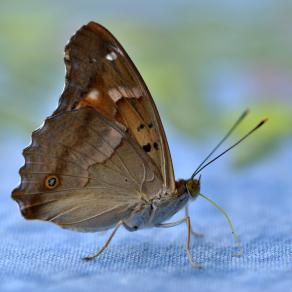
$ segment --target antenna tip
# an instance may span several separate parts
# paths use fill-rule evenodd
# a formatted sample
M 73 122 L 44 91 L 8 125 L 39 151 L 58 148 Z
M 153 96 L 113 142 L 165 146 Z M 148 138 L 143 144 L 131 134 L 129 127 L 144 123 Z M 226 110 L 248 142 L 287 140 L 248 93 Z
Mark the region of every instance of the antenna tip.
M 246 114 L 248 114 L 250 112 L 250 108 L 246 108 L 244 112 Z
M 266 117 L 262 119 L 263 123 L 266 123 L 269 119 Z
M 249 114 L 250 110 L 249 108 L 246 108 L 243 113 L 242 112 L 241 119 L 242 119 L 247 115 Z
M 263 118 L 260 122 L 257 127 L 258 128 L 265 124 L 268 120 L 268 118 Z

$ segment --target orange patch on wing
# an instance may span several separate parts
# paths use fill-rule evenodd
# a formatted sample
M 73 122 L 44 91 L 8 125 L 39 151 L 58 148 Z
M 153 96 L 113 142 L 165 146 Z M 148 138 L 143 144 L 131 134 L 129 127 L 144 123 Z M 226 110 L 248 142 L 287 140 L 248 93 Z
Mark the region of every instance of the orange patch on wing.
M 83 107 L 91 107 L 95 109 L 97 111 L 104 115 L 112 121 L 115 117 L 117 110 L 114 102 L 105 94 L 101 91 L 97 90 L 96 88 L 92 88 L 86 94 L 78 104 L 75 109 L 79 109 Z

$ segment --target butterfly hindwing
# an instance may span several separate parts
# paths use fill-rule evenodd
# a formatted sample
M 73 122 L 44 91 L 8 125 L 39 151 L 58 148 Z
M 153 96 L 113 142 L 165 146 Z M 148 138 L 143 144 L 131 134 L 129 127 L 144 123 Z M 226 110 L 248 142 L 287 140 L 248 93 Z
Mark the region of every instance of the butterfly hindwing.
M 110 121 L 101 114 L 90 108 L 83 108 L 79 110 L 59 114 L 47 119 L 43 127 L 33 133 L 31 145 L 24 150 L 25 164 L 20 171 L 21 177 L 21 185 L 13 191 L 13 197 L 20 205 L 23 215 L 28 219 L 39 219 L 51 221 L 65 228 L 77 229 L 81 231 L 92 231 L 110 228 L 120 220 L 128 218 L 133 211 L 142 204 L 144 200 L 155 196 L 161 192 L 163 184 L 161 176 L 153 162 L 137 144 L 135 140 L 128 135 L 122 125 Z

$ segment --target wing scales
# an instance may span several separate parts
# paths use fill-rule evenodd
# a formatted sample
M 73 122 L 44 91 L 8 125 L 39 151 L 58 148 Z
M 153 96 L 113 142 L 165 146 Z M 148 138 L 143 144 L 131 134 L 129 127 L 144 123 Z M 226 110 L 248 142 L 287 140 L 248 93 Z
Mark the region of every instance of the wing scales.
M 175 189 L 175 182 L 171 158 L 165 133 L 156 107 L 149 91 L 135 66 L 121 45 L 110 32 L 100 25 L 91 21 L 89 24 L 82 27 L 70 40 L 65 49 L 65 62 L 67 71 L 65 89 L 60 99 L 59 105 L 54 114 L 74 109 L 77 109 L 88 106 L 92 107 L 112 121 L 118 121 L 125 126 L 130 134 L 153 161 L 161 172 L 165 189 L 172 193 Z
M 91 108 L 84 108 L 77 111 L 67 112 L 53 117 L 47 120 L 42 128 L 33 134 L 32 143 L 24 152 L 26 163 L 20 172 L 22 179 L 20 186 L 13 191 L 13 197 L 20 205 L 24 216 L 29 219 L 39 219 L 51 221 L 63 227 L 87 231 L 99 230 L 109 228 L 121 219 L 127 218 L 137 206 L 143 204 L 144 200 L 157 195 L 162 189 L 162 179 L 156 167 L 135 141 L 120 126 L 113 123 Z M 54 189 L 46 189 L 44 182 L 48 175 L 53 175 L 58 177 L 61 184 Z M 81 125 L 87 125 L 83 128 L 84 132 L 80 135 Z M 106 149 L 103 156 L 98 149 Z M 64 158 L 59 160 L 50 158 L 51 156 Z M 67 146 L 71 149 L 78 150 L 67 152 Z M 81 159 L 86 152 L 88 159 Z M 54 136 L 53 140 L 48 140 L 48 136 Z M 65 164 L 68 158 L 71 164 Z M 71 155 L 76 152 L 81 155 Z M 89 144 L 96 147 L 88 147 Z

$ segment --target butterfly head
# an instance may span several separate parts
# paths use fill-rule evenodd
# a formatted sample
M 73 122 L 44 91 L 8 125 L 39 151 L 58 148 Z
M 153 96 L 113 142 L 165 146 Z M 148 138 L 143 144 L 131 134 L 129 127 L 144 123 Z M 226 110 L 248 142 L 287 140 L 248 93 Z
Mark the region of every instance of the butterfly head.
M 192 199 L 194 199 L 199 195 L 200 191 L 200 183 L 201 177 L 200 175 L 199 179 L 192 178 L 187 181 L 186 183 L 186 187 Z

